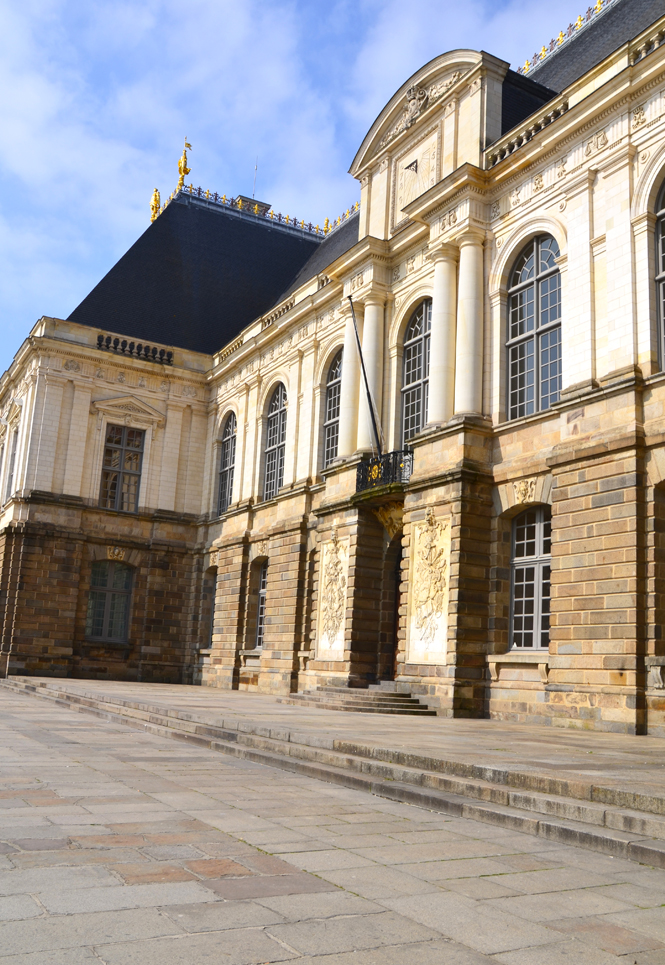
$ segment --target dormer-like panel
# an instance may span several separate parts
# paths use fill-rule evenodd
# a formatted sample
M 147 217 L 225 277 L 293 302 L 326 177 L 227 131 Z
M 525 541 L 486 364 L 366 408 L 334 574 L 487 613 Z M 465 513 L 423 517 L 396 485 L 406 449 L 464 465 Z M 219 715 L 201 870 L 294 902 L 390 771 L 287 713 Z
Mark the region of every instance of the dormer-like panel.
M 456 50 L 436 58 L 411 77 L 394 95 L 369 130 L 349 170 L 361 183 L 361 211 L 360 238 L 368 234 L 385 240 L 409 221 L 403 208 L 465 162 L 480 166 L 483 149 L 501 134 L 502 84 L 509 65 L 487 54 L 470 50 Z

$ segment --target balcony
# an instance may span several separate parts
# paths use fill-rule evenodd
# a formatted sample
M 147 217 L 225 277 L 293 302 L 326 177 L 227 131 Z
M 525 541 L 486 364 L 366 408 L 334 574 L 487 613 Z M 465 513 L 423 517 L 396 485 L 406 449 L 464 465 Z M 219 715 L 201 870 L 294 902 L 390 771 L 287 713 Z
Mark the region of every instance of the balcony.
M 361 462 L 357 466 L 356 492 L 361 492 L 393 484 L 407 484 L 413 471 L 413 452 L 406 450 L 388 452 Z

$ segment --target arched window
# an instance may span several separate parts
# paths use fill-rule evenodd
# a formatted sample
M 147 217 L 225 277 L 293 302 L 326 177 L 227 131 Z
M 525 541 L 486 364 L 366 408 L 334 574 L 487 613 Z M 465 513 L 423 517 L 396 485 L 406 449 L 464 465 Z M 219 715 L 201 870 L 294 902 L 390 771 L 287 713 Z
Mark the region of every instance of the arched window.
M 518 258 L 511 274 L 509 291 L 507 357 L 508 361 L 508 410 L 510 419 L 520 418 L 541 410 L 545 410 L 558 401 L 561 389 L 561 287 L 559 270 L 555 260 L 560 254 L 556 240 L 550 236 L 541 236 L 529 242 Z
M 324 455 L 323 464 L 325 469 L 337 456 L 338 447 L 341 386 L 342 360 L 343 352 L 340 350 L 336 355 L 328 371 L 325 402 L 324 425 Z
M 264 643 L 266 602 L 267 578 L 268 561 L 266 559 L 261 566 L 258 577 L 258 591 L 255 645 L 256 649 L 261 649 Z
M 430 358 L 431 300 L 425 300 L 416 309 L 412 315 L 406 330 L 404 342 L 402 393 L 402 441 L 405 446 L 411 438 L 423 429 L 427 421 L 429 366 Z
M 549 645 L 550 613 L 551 529 L 551 512 L 548 506 L 531 509 L 516 517 L 513 523 L 511 573 L 511 615 L 510 638 L 511 647 L 518 649 L 547 649 Z
M 230 505 L 232 498 L 236 443 L 236 415 L 232 412 L 226 420 L 222 436 L 221 447 L 218 501 L 218 514 L 224 513 Z
M 13 495 L 15 487 L 15 474 L 16 460 L 18 441 L 18 428 L 15 428 L 12 433 L 9 454 L 9 461 L 7 473 L 6 494 L 6 499 L 8 499 Z
M 660 329 L 660 361 L 661 369 L 665 369 L 665 184 L 662 189 L 656 206 L 657 214 L 656 237 L 657 248 L 656 253 L 656 282 Z
M 275 389 L 271 397 L 268 409 L 265 456 L 264 490 L 263 495 L 266 500 L 274 498 L 283 483 L 286 429 L 286 406 L 287 398 L 284 386 L 280 383 Z
M 112 561 L 99 561 L 92 564 L 91 580 L 86 619 L 86 635 L 88 639 L 114 643 L 124 643 L 128 640 L 130 599 L 132 582 L 132 568 L 120 562 Z

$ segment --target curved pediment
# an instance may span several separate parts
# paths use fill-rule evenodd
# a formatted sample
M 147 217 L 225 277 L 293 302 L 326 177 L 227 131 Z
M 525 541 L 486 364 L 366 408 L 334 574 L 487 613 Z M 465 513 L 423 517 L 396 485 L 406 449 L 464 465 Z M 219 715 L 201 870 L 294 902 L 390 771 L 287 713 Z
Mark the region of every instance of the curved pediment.
M 393 144 L 401 139 L 405 133 L 423 118 L 430 115 L 439 104 L 460 85 L 467 74 L 482 62 L 483 54 L 472 50 L 455 50 L 439 56 L 420 69 L 401 86 L 375 120 L 363 141 L 351 165 L 350 173 L 355 176 Z

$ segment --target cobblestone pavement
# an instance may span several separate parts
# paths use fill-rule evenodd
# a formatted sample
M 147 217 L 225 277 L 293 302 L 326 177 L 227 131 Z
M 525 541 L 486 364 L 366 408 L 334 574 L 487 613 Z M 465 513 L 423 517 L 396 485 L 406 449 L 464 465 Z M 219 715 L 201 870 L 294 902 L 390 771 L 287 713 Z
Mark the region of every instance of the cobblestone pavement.
M 462 819 L 442 815 L 139 732 L 30 698 L 1 692 L 0 711 L 0 965 L 188 965 L 290 962 L 325 965 L 557 965 L 665 964 L 665 871 Z

